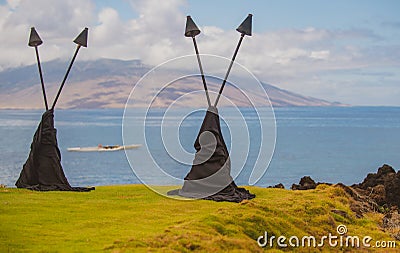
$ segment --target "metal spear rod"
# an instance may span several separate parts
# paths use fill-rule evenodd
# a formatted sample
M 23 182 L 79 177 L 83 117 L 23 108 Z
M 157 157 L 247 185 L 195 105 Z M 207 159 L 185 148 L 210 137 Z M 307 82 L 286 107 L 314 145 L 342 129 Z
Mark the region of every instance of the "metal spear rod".
M 38 67 L 40 78 L 42 89 L 43 96 L 45 105 L 46 111 L 48 110 L 47 96 L 46 95 L 45 89 L 42 72 L 41 67 L 40 59 L 39 57 L 38 46 L 40 46 L 43 42 L 40 37 L 38 33 L 36 31 L 34 27 L 31 27 L 30 35 L 29 37 L 28 46 L 33 47 L 35 48 L 36 56 Z
M 36 55 L 38 67 L 40 78 L 44 100 L 46 111 L 48 110 L 48 106 L 47 97 L 46 95 L 44 83 L 43 76 L 41 68 L 40 58 L 39 57 L 38 46 L 34 46 L 35 48 Z
M 73 42 L 77 44 L 77 47 L 74 54 L 66 73 L 59 89 L 57 94 L 55 98 L 51 109 L 54 109 L 55 106 L 62 90 L 67 79 L 68 75 L 70 71 L 81 46 L 86 47 L 87 47 L 88 32 L 88 28 L 85 28 L 78 36 Z
M 208 104 L 209 107 L 211 107 L 211 103 L 210 99 L 206 82 L 202 66 L 198 49 L 195 37 L 193 36 L 192 38 L 196 54 L 199 67 L 202 79 L 203 84 L 205 91 Z
M 74 54 L 69 66 L 63 80 L 56 96 L 54 100 L 53 104 L 51 108 L 53 110 L 61 93 L 61 92 L 66 81 L 73 64 L 80 48 L 82 46 L 78 44 Z
M 223 90 L 229 75 L 234 62 L 238 52 L 243 39 L 245 35 L 246 34 L 242 33 L 236 48 L 234 53 L 227 71 L 221 87 L 219 91 L 218 95 L 214 104 L 214 107 L 216 107 L 218 103 Z

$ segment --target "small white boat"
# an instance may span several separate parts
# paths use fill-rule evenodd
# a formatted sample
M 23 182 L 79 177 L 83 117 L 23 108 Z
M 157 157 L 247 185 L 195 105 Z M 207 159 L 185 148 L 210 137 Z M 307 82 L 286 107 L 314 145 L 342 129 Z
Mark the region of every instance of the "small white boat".
M 108 146 L 99 145 L 95 147 L 79 147 L 67 148 L 67 151 L 74 152 L 104 152 L 115 151 L 131 149 L 135 149 L 140 147 L 141 145 L 139 144 L 135 144 L 137 145 L 106 145 Z

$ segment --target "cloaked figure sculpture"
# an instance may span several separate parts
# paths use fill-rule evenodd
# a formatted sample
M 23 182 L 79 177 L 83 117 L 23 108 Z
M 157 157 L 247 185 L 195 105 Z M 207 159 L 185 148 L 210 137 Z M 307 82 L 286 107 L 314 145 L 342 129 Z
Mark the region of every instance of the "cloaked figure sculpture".
M 251 199 L 256 196 L 243 188 L 238 188 L 230 174 L 231 170 L 231 163 L 228 150 L 222 135 L 219 116 L 217 108 L 212 106 L 207 111 L 194 145 L 196 152 L 192 167 L 190 171 L 184 179 L 184 183 L 183 188 L 175 192 L 184 197 L 197 198 L 218 201 L 240 202 L 245 199 Z
M 192 37 L 199 66 L 204 87 L 207 100 L 209 106 L 194 145 L 196 152 L 190 172 L 186 175 L 182 189 L 174 190 L 167 193 L 170 195 L 179 195 L 185 197 L 219 201 L 240 202 L 246 199 L 252 199 L 256 196 L 243 188 L 238 187 L 231 176 L 231 163 L 228 150 L 222 135 L 219 116 L 217 106 L 218 101 L 241 43 L 243 39 L 244 35 L 251 35 L 251 18 L 251 13 L 240 26 L 237 30 L 241 33 L 241 37 L 237 46 L 226 75 L 214 105 L 211 105 L 206 83 L 195 38 L 200 32 L 189 15 L 187 18 L 185 37 Z
M 46 110 L 43 115 L 38 127 L 34 135 L 28 158 L 24 165 L 19 177 L 15 185 L 19 188 L 24 188 L 41 191 L 51 191 L 55 190 L 64 191 L 77 191 L 84 192 L 94 190 L 94 187 L 72 187 L 65 176 L 61 163 L 61 155 L 57 141 L 57 132 L 54 126 L 54 108 L 63 86 L 74 61 L 78 51 L 81 46 L 87 47 L 87 35 L 88 31 L 87 27 L 74 41 L 78 45 L 73 58 L 55 99 L 51 108 L 49 110 L 43 80 L 40 64 L 39 56 L 37 47 L 43 43 L 34 28 L 31 28 L 31 33 L 28 45 L 35 47 L 39 71 Z
M 49 110 L 44 113 L 37 129 L 34 135 L 29 156 L 22 169 L 20 176 L 15 185 L 19 188 L 25 188 L 33 190 L 44 191 L 60 190 L 61 191 L 89 191 L 95 188 L 77 187 L 71 187 L 64 173 L 61 163 L 61 154 L 58 146 L 56 134 L 57 132 L 54 126 L 54 114 L 53 110 Z

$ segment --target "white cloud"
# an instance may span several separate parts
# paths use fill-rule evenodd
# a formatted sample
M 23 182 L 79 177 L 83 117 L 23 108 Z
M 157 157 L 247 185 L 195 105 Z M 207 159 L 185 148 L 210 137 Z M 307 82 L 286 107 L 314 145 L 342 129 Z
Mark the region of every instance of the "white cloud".
M 94 49 L 89 52 L 90 58 L 97 58 L 101 57 L 127 59 L 140 59 L 147 64 L 156 65 L 171 58 L 181 55 L 186 43 L 182 38 L 185 16 L 179 9 L 185 2 L 180 0 L 172 1 L 141 1 L 131 1 L 132 6 L 139 15 L 138 19 L 133 19 L 126 21 L 122 21 L 115 9 L 107 8 L 99 11 L 97 25 L 93 28 L 92 35 L 93 40 L 92 45 Z
M 35 59 L 34 55 L 27 45 L 30 31 L 30 27 L 34 26 L 44 42 L 40 49 L 42 61 L 49 60 L 60 57 L 71 57 L 72 52 L 69 51 L 74 47 L 72 41 L 79 33 L 83 28 L 92 22 L 94 15 L 94 5 L 88 1 L 65 1 L 37 0 L 35 1 L 10 1 L 0 7 L 1 18 L 0 19 L 0 31 L 3 36 L 0 36 L 0 48 L 1 52 L 0 61 L 0 69 L 21 65 L 34 63 Z
M 90 32 L 91 36 L 91 42 L 94 44 L 92 45 L 97 47 L 99 46 L 110 47 L 113 45 L 118 45 L 118 43 L 124 39 L 123 23 L 120 19 L 119 15 L 117 11 L 111 8 L 105 8 L 99 12 L 98 17 L 98 25 L 92 28 Z
M 328 59 L 330 55 L 330 51 L 328 50 L 321 50 L 319 51 L 312 51 L 310 55 L 310 58 L 322 60 Z

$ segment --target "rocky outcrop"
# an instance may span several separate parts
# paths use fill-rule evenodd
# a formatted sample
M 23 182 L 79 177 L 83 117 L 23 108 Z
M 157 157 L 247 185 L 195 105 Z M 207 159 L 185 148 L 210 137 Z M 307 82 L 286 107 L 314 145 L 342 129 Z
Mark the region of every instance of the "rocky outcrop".
M 331 185 L 330 183 L 326 183 L 320 182 L 316 183 L 310 176 L 305 176 L 301 178 L 299 184 L 292 184 L 291 190 L 306 190 L 315 189 L 318 185 L 322 184 Z
M 269 186 L 266 188 L 272 188 L 285 189 L 284 185 L 282 183 L 278 183 L 280 184 L 277 184 L 273 186 Z
M 315 189 L 317 185 L 315 181 L 309 176 L 305 176 L 301 178 L 299 184 L 293 184 L 291 188 L 293 190 L 304 190 Z
M 373 200 L 368 196 L 361 194 L 353 188 L 349 186 L 347 186 L 341 183 L 339 183 L 334 186 L 340 188 L 344 190 L 350 197 L 350 206 L 351 210 L 355 213 L 357 218 L 359 218 L 363 217 L 363 214 L 371 212 L 375 212 L 379 211 L 379 207 L 374 200 Z
M 400 217 L 399 210 L 396 208 L 398 207 L 392 207 L 391 210 L 386 213 L 382 221 L 382 228 L 386 231 L 390 233 L 396 240 L 400 241 Z
M 400 171 L 396 172 L 391 166 L 385 164 L 378 169 L 377 173 L 371 173 L 367 175 L 363 182 L 359 184 L 355 184 L 351 186 L 353 188 L 360 194 L 367 196 L 374 201 L 378 205 L 384 207 L 389 208 L 393 206 L 400 208 Z
M 363 201 L 367 200 L 376 204 L 373 208 L 379 207 L 388 208 L 395 206 L 400 209 L 400 171 L 396 172 L 390 165 L 385 164 L 378 169 L 377 173 L 369 173 L 362 183 L 354 184 L 351 186 L 346 186 L 340 183 L 336 185 L 342 188 L 352 197 L 357 200 Z M 320 184 L 330 184 L 326 183 L 317 183 L 309 176 L 303 176 L 298 184 L 293 184 L 291 188 L 293 190 L 304 190 L 315 189 Z
M 379 212 L 384 214 L 381 225 L 382 229 L 388 232 L 391 236 L 397 240 L 400 240 L 400 215 L 399 211 L 400 207 L 400 171 L 396 172 L 391 166 L 385 164 L 378 169 L 377 173 L 371 173 L 366 176 L 362 183 L 347 186 L 341 183 L 336 184 L 335 187 L 341 188 L 349 197 L 349 202 L 351 210 L 354 212 L 357 218 L 363 217 L 365 213 L 375 212 Z M 293 184 L 291 188 L 293 190 L 304 190 L 315 189 L 320 183 L 316 183 L 310 176 L 306 176 L 300 179 L 299 184 Z M 346 213 L 341 210 L 333 209 L 332 212 L 346 218 L 347 213 Z

